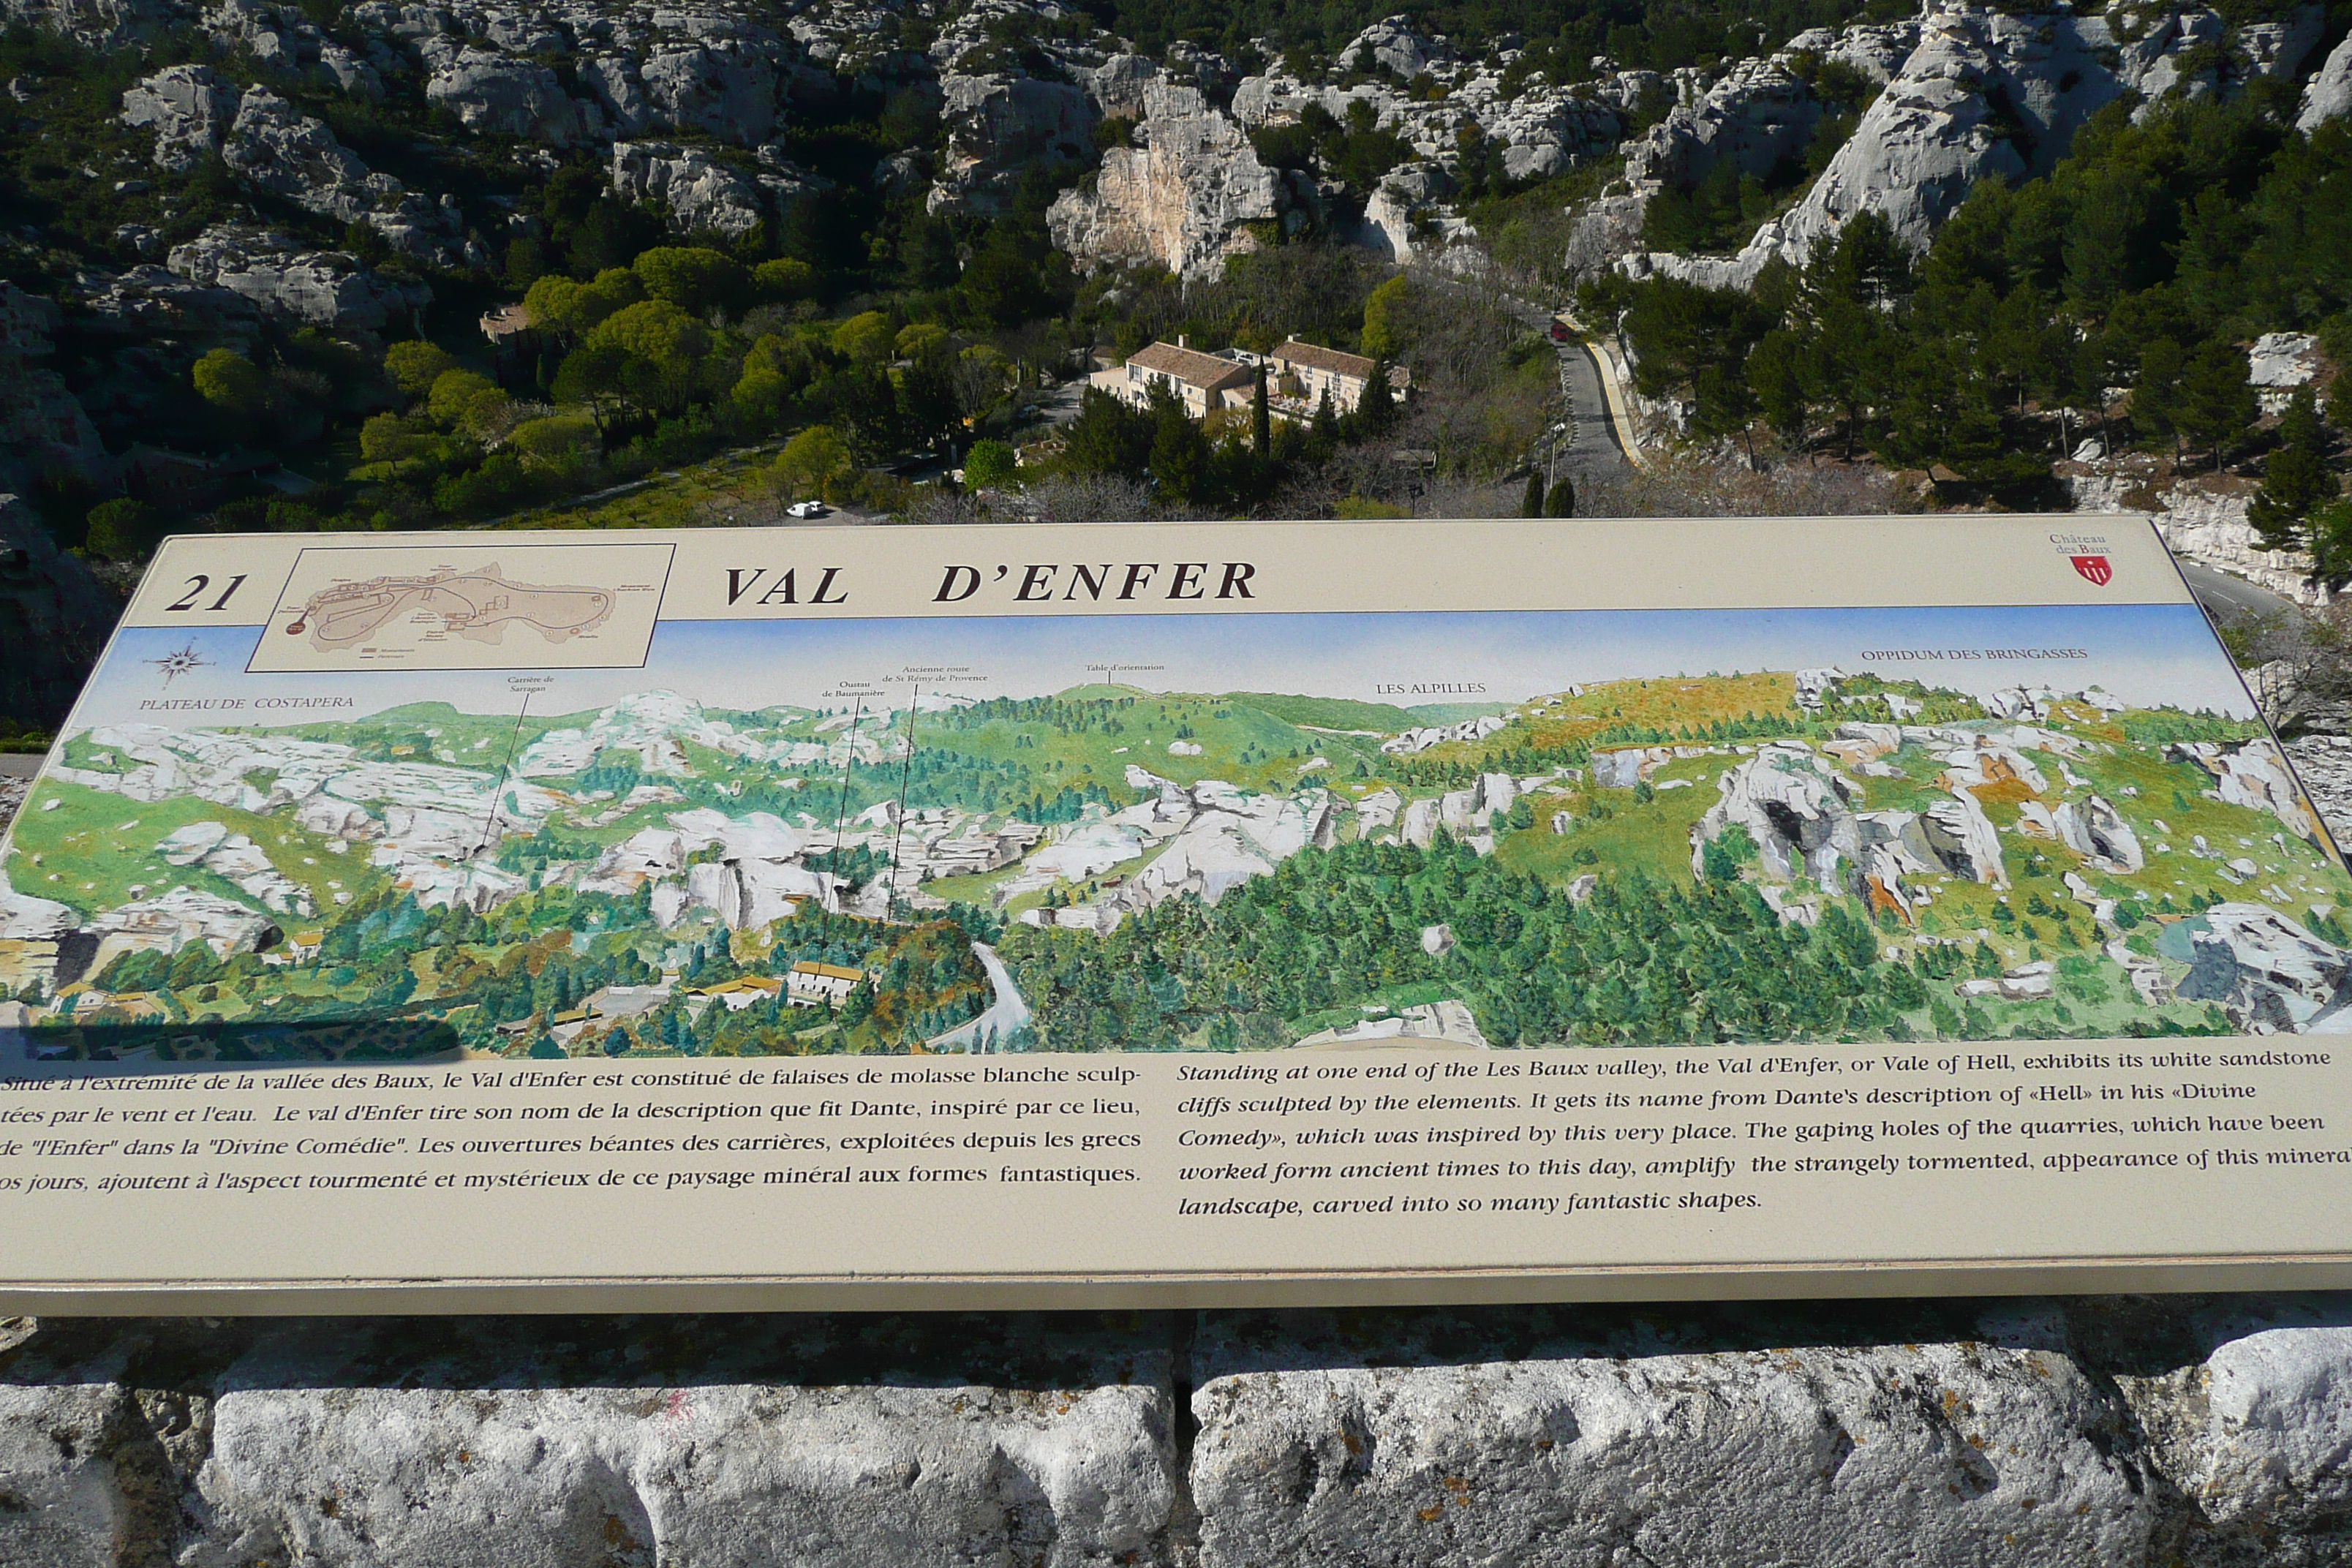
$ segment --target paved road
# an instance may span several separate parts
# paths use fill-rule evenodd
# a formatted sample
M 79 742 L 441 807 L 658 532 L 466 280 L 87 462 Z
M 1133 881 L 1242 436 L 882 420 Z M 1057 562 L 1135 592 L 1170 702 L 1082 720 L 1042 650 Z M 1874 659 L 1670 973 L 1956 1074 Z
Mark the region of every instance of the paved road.
M 1559 358 L 1561 390 L 1570 410 L 1570 430 L 1558 451 L 1559 471 L 1573 474 L 1611 474 L 1627 463 L 1622 433 L 1617 428 L 1602 388 L 1600 367 L 1591 349 L 1579 339 L 1551 340 Z M 1548 337 L 1554 321 L 1553 313 L 1530 300 L 1506 296 L 1507 307 L 1515 317 Z
M 1596 474 L 1612 472 L 1624 466 L 1626 459 L 1622 440 L 1602 389 L 1600 368 L 1591 349 L 1579 339 L 1554 344 L 1559 354 L 1561 384 L 1572 412 L 1572 426 L 1568 446 L 1561 454 L 1564 467 L 1571 471 Z
M 2263 617 L 2298 611 L 2300 606 L 2280 595 L 2203 565 L 2180 559 L 2178 564 L 2191 592 L 2201 605 L 2218 620 L 2225 623 L 2242 618 Z
M 989 1037 L 1000 1042 L 1029 1024 L 1032 1013 L 995 951 L 988 944 L 973 942 L 973 951 L 989 975 L 994 1000 L 989 1009 L 968 1023 L 926 1043 L 934 1051 L 961 1049 L 973 1053 L 983 1049 Z

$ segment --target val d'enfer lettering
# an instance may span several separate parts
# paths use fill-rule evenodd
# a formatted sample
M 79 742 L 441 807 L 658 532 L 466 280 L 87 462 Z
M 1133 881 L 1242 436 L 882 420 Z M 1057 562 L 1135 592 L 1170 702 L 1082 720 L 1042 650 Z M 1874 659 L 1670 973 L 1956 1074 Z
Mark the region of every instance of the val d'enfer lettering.
M 957 605 L 973 599 L 986 585 L 1019 603 L 1134 601 L 1150 597 L 1179 602 L 1253 600 L 1256 565 L 1244 562 L 1179 562 L 1171 563 L 1023 563 L 1018 567 L 997 563 L 987 575 L 977 566 L 952 563 L 945 568 L 932 602 Z
M 812 605 L 835 605 L 847 603 L 845 592 L 835 594 L 836 583 L 843 570 L 838 566 L 823 567 L 821 575 L 804 602 L 797 597 L 796 568 L 788 568 L 772 578 L 768 568 L 730 568 L 727 572 L 727 604 L 731 606 L 747 600 L 754 605 L 764 606 L 806 603 Z

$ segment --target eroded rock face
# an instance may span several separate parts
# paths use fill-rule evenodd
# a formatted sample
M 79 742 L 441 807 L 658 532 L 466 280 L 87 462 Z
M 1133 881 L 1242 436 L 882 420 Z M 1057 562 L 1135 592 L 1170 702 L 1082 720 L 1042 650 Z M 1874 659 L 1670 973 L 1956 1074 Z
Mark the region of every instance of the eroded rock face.
M 2337 45 L 2305 88 L 2296 121 L 2297 129 L 2309 133 L 2328 121 L 2352 114 L 2352 36 Z
M 637 202 L 659 201 L 667 206 L 670 228 L 680 234 L 712 232 L 732 238 L 758 230 L 771 215 L 829 186 L 829 183 L 761 149 L 761 173 L 750 174 L 699 148 L 658 142 L 616 142 L 612 152 L 612 186 L 617 195 Z
M 2105 20 L 2067 15 L 2022 17 L 1956 8 L 1935 8 L 1921 18 L 1919 42 L 1796 209 L 1763 226 L 1737 257 L 1727 260 L 1650 256 L 1647 267 L 1712 286 L 1748 286 L 1772 258 L 1801 265 L 1812 248 L 1862 212 L 1878 213 L 1908 247 L 1924 250 L 1935 229 L 1980 179 L 1994 175 L 2013 180 L 2045 172 L 2063 155 L 2084 120 L 2123 90 L 2126 84 L 2107 63 L 2115 42 Z
M 564 93 L 553 71 L 543 65 L 511 59 L 486 50 L 466 49 L 432 77 L 425 87 L 427 100 L 451 110 L 467 130 L 541 141 L 556 146 L 566 145 L 580 133 L 577 107 Z
M 217 150 L 237 110 L 237 97 L 232 86 L 206 65 L 185 65 L 168 68 L 125 89 L 121 120 L 126 126 L 153 128 L 156 139 L 153 162 L 168 170 L 184 173 L 194 169 L 206 154 Z
M 57 32 L 91 47 L 108 48 L 156 31 L 170 23 L 174 10 L 169 0 L 0 0 L 0 22 Z
M 418 309 L 431 298 L 422 283 L 397 283 L 362 268 L 347 253 L 299 250 L 286 237 L 257 229 L 218 225 L 171 251 L 167 264 L 170 272 L 198 286 L 223 289 L 248 301 L 265 314 L 314 325 L 373 330 Z
M 1024 76 L 950 74 L 940 79 L 948 145 L 944 163 L 928 203 L 932 211 L 985 214 L 1003 210 L 1012 190 L 1028 169 L 1043 164 L 1083 163 L 1091 155 L 1092 129 L 1098 113 L 1084 89 Z
M 244 92 L 222 153 L 230 168 L 253 186 L 287 198 L 308 210 L 354 221 L 372 205 L 364 192 L 369 172 L 363 161 L 342 146 L 323 121 L 299 112 L 288 100 L 257 84 Z
M 1144 89 L 1145 117 L 1136 125 L 1135 146 L 1108 150 L 1092 192 L 1077 187 L 1058 197 L 1046 216 L 1055 245 L 1087 268 L 1111 260 L 1149 258 L 1188 278 L 1209 275 L 1228 257 L 1257 248 L 1244 224 L 1282 220 L 1297 206 L 1283 174 L 1261 163 L 1238 122 L 1210 107 L 1196 89 L 1154 81 Z
M 1801 152 L 1823 112 L 1811 90 L 1777 58 L 1748 60 L 1732 68 L 1694 102 L 1679 104 L 1630 148 L 1626 159 L 1626 177 L 1637 184 L 1652 179 L 1678 189 L 1696 187 L 1720 164 L 1728 163 L 1742 174 L 1764 175 L 1786 156 Z

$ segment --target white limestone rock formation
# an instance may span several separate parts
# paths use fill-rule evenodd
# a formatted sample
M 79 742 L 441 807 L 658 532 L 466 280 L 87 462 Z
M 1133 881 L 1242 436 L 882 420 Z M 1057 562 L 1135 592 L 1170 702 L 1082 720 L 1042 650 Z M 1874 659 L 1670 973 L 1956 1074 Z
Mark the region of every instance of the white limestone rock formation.
M 1340 71 L 1386 71 L 1407 82 L 1429 69 L 1431 66 L 1454 59 L 1454 50 L 1444 37 L 1426 37 L 1418 31 L 1412 18 L 1400 14 L 1371 24 L 1334 54 Z
M 290 239 L 268 230 L 217 225 L 169 252 L 169 271 L 199 286 L 220 289 L 249 302 L 265 315 L 296 322 L 346 329 L 373 330 L 410 315 L 429 300 L 429 289 L 419 281 L 395 281 L 362 268 L 348 253 L 298 250 Z
M 615 143 L 613 155 L 613 188 L 617 192 L 635 192 L 637 200 L 657 200 L 667 206 L 670 229 L 682 235 L 711 230 L 731 238 L 751 232 L 771 216 L 782 217 L 800 202 L 832 188 L 832 182 L 787 160 L 776 146 L 755 149 L 756 172 L 749 173 L 715 158 L 699 147 L 646 142 Z
M 559 147 L 567 145 L 581 133 L 578 108 L 564 92 L 554 72 L 547 66 L 478 48 L 465 48 L 434 73 L 425 88 L 428 102 L 453 111 L 467 130 L 537 141 Z
M 1413 728 L 1383 742 L 1380 750 L 1388 754 L 1412 754 L 1445 742 L 1480 740 L 1507 727 L 1507 721 L 1497 715 L 1482 715 L 1453 725 Z
M 152 128 L 155 133 L 154 163 L 167 170 L 182 174 L 195 169 L 205 156 L 218 150 L 238 107 L 234 87 L 206 65 L 184 65 L 167 68 L 134 84 L 123 93 L 121 123 L 134 128 Z
M 767 218 L 758 185 L 748 174 L 715 158 L 704 148 L 669 143 L 620 142 L 614 144 L 611 159 L 611 188 L 619 198 L 643 204 L 659 203 L 666 208 L 670 227 L 679 234 L 710 231 L 733 238 L 761 229 Z
M 1435 261 L 1441 264 L 1453 247 L 1475 240 L 1475 228 L 1444 204 L 1455 192 L 1454 183 L 1441 163 L 1423 161 L 1402 164 L 1383 175 L 1366 203 L 1358 243 L 1400 265 Z
M 1650 254 L 1626 257 L 1623 268 L 1636 278 L 1656 272 L 1713 286 L 1748 287 L 1769 259 L 1802 264 L 1813 247 L 1862 212 L 1880 213 L 1905 244 L 1918 250 L 1979 179 L 2043 174 L 2063 155 L 2087 116 L 2126 90 L 2143 95 L 2142 118 L 2164 98 L 2233 90 L 2260 77 L 2292 79 L 2323 34 L 2321 11 L 2305 5 L 2283 19 L 2230 28 L 2214 11 L 2168 8 L 2153 16 L 2117 8 L 2099 16 L 2063 10 L 2026 16 L 1931 0 L 1916 23 L 1809 31 L 1791 39 L 1776 60 L 1804 53 L 1849 64 L 1885 87 L 1822 176 L 1791 212 L 1763 226 L 1736 257 L 1726 258 Z M 1702 144 L 1691 123 L 1705 113 L 1685 104 L 1653 132 L 1627 165 L 1633 180 L 1673 176 L 1681 147 Z M 2313 95 L 2330 102 L 2325 68 L 2306 98 L 2305 116 L 2315 123 L 2335 110 L 2316 108 Z M 1774 62 L 1752 60 L 1734 68 L 1727 81 L 1758 73 Z
M 0 0 L 0 25 L 19 25 L 63 36 L 89 47 L 109 49 L 163 30 L 175 19 L 177 8 L 170 0 Z
M 1704 875 L 1704 848 L 1735 824 L 1744 829 L 1758 849 L 1763 874 L 1780 884 L 1802 875 L 1825 887 L 1843 886 L 1841 866 L 1855 859 L 1861 843 L 1847 784 L 1804 744 L 1774 742 L 1759 747 L 1756 755 L 1725 771 L 1717 781 L 1719 798 L 1691 830 L 1693 875 Z
M 2352 114 L 2352 36 L 2339 42 L 2305 88 L 2296 121 L 2297 129 L 2308 134 L 2328 121 Z
M 778 78 L 779 56 L 789 52 L 775 36 L 747 28 L 736 36 L 718 37 L 687 47 L 664 48 L 645 58 L 637 71 L 646 101 L 659 124 L 679 130 L 697 131 L 745 145 L 764 144 L 777 132 L 780 110 Z
M 1151 259 L 1189 279 L 1213 275 L 1227 256 L 1255 250 L 1259 242 L 1247 225 L 1274 221 L 1295 227 L 1304 221 L 1299 204 L 1281 173 L 1263 165 L 1238 121 L 1209 106 L 1197 89 L 1154 80 L 1143 91 L 1144 114 L 1134 131 L 1134 145 L 1106 151 L 1092 190 L 1077 186 L 1057 197 L 1046 216 L 1055 244 L 1085 268 L 1127 259 Z
M 1974 795 L 1963 788 L 1953 788 L 1950 800 L 1932 804 L 1921 813 L 1921 826 L 1936 859 L 1955 874 L 1983 884 L 2005 888 L 2009 883 L 2003 853 L 1996 829 Z
M 1813 247 L 1863 211 L 1882 215 L 1905 245 L 1923 250 L 1935 229 L 1979 179 L 1997 174 L 2012 180 L 2046 171 L 2065 151 L 2081 122 L 2124 89 L 2102 58 L 2114 44 L 2105 21 L 2069 15 L 2026 17 L 1937 5 L 1921 17 L 1918 44 L 1796 209 L 1764 225 L 1737 257 L 1725 260 L 1651 256 L 1643 266 L 1706 284 L 1747 286 L 1773 257 L 1801 265 Z
M 1652 180 L 1676 189 L 1690 189 L 1703 183 L 1719 164 L 1728 163 L 1742 174 L 1765 175 L 1786 156 L 1801 153 L 1822 115 L 1822 107 L 1802 81 L 1778 58 L 1748 59 L 1731 68 L 1693 101 L 1679 104 L 1628 148 L 1625 177 L 1638 186 Z
M 1098 113 L 1085 90 L 1072 84 L 999 72 L 982 75 L 949 74 L 941 78 L 946 152 L 928 204 L 930 211 L 984 216 L 1004 211 L 1014 188 L 1032 167 L 1084 163 L 1092 154 L 1092 132 Z
M 367 165 L 341 145 L 324 121 L 300 113 L 288 100 L 257 84 L 244 91 L 223 148 L 224 159 L 234 172 L 255 187 L 283 197 L 310 211 L 355 222 L 373 206 Z

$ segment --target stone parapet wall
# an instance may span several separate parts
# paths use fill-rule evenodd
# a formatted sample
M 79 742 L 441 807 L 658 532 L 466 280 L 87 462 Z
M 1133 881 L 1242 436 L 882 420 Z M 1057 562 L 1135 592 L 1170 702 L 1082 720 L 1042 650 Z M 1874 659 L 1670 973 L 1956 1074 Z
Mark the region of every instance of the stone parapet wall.
M 2352 1544 L 2352 1296 L 2261 1297 L 1276 1313 L 14 1321 L 0 1342 L 0 1561 L 15 1568 L 182 1564 L 188 1568 L 705 1568 L 760 1564 L 2242 1564 L 2343 1562 Z

